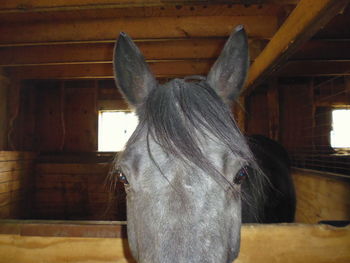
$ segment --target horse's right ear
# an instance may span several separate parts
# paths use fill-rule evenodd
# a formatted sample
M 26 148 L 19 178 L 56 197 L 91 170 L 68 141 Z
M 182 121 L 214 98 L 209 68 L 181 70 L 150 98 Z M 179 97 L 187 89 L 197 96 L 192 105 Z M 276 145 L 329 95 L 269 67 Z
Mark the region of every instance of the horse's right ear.
M 226 43 L 220 55 L 212 67 L 207 77 L 207 81 L 212 88 L 216 90 L 220 97 L 228 104 L 239 95 L 241 89 L 245 81 L 249 65 L 249 59 L 247 35 L 242 25 L 239 25 L 234 29 Z
M 115 46 L 113 58 L 114 74 L 117 86 L 127 100 L 130 105 L 137 108 L 144 100 L 152 89 L 156 87 L 157 83 L 155 78 L 151 72 L 142 54 L 138 48 L 127 34 L 121 32 Z

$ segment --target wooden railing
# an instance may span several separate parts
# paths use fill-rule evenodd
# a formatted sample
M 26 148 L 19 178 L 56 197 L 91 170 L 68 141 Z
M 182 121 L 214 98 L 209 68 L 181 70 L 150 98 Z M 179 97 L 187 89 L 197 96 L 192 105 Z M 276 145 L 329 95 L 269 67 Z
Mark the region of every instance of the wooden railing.
M 59 263 L 64 262 L 75 263 L 82 262 L 99 263 L 103 262 L 124 263 L 135 263 L 131 255 L 125 235 L 125 225 L 117 222 L 58 222 L 50 223 L 49 221 L 33 222 L 9 221 L 0 222 L 0 263 L 15 263 L 22 262 L 31 263 L 42 262 Z M 241 252 L 235 263 L 275 263 L 279 262 L 308 263 L 347 263 L 350 259 L 350 226 L 339 228 L 323 225 L 285 224 L 273 224 L 269 225 L 243 225 L 242 230 Z

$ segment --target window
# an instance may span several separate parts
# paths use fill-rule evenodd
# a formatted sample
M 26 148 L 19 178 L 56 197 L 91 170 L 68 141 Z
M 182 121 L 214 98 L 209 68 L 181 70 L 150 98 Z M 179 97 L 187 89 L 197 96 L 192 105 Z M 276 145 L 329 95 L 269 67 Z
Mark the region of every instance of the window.
M 334 148 L 350 148 L 350 109 L 336 109 L 332 111 L 332 122 L 331 141 L 331 146 Z
M 122 111 L 99 111 L 98 134 L 98 151 L 122 151 L 124 148 L 127 141 L 130 137 L 135 129 L 138 123 L 138 119 L 134 112 Z

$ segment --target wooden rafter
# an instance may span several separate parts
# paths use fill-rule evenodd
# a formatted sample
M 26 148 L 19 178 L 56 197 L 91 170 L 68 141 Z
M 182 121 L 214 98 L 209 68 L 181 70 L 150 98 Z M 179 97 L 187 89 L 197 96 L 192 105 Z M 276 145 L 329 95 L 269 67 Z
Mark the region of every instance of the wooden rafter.
M 93 78 L 112 78 L 113 76 L 112 68 L 113 68 L 111 63 L 98 63 L 96 64 L 78 64 L 56 65 L 49 65 L 16 67 L 7 69 L 7 71 L 14 79 L 70 79 Z M 189 75 L 206 75 L 213 63 L 213 60 L 185 61 L 179 60 L 181 61 L 157 61 L 159 62 L 149 61 L 151 69 L 157 77 L 164 78 L 181 77 Z
M 239 24 L 244 24 L 250 37 L 267 39 L 271 38 L 278 28 L 278 22 L 276 17 L 270 16 L 200 16 L 196 17 L 161 17 L 139 18 L 116 18 L 89 20 L 80 20 L 58 21 L 54 20 L 43 23 L 30 23 L 0 24 L 0 44 L 5 44 L 9 45 L 23 43 L 77 41 L 87 41 L 114 40 L 120 31 L 126 32 L 135 39 L 176 38 L 207 37 L 227 37 L 235 26 Z
M 0 48 L 0 66 L 7 67 L 36 65 L 47 64 L 60 64 L 83 63 L 94 63 L 111 62 L 113 53 L 114 41 L 107 43 L 66 44 L 60 45 L 47 45 L 8 47 Z M 140 42 L 136 43 L 146 58 L 150 60 L 188 60 L 215 59 L 217 58 L 225 42 L 226 38 L 205 38 L 201 39 L 191 39 L 163 40 Z M 266 42 L 262 40 L 250 40 L 249 42 L 251 60 L 254 60 L 261 51 Z
M 277 74 L 282 77 L 306 76 L 337 76 L 350 75 L 350 59 L 344 59 L 340 60 L 315 60 L 289 61 L 281 68 Z
M 145 7 L 160 6 L 158 7 L 173 5 L 171 6 L 178 5 L 178 6 L 185 5 L 202 5 L 225 4 L 229 5 L 240 4 L 246 5 L 257 4 L 270 4 L 270 3 L 282 5 L 291 4 L 297 4 L 299 0 L 222 0 L 218 1 L 202 0 L 152 0 L 148 1 L 140 0 L 121 0 L 117 1 L 113 0 L 60 0 L 53 1 L 41 0 L 2 0 L 0 9 L 0 13 L 33 12 L 61 11 L 72 10 L 94 9 L 111 8 Z
M 312 0 L 301 0 L 299 3 L 290 15 L 285 21 L 265 48 L 251 66 L 245 88 L 242 93 L 243 96 L 247 96 L 261 81 L 265 80 L 267 76 L 278 69 L 296 50 L 300 45 L 304 43 L 317 32 L 320 28 L 326 24 L 345 7 L 349 0 L 320 0 L 316 1 Z

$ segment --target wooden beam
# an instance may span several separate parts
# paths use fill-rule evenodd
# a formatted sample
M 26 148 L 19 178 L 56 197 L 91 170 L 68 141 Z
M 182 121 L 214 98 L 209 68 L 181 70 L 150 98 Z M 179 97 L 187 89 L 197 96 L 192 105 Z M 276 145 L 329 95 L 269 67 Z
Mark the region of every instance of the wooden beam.
M 77 19 L 77 13 L 80 19 L 90 19 L 132 17 L 164 17 L 168 16 L 172 17 L 185 16 L 264 16 L 268 15 L 271 16 L 277 16 L 286 8 L 291 6 L 282 6 L 279 4 L 247 5 L 227 5 L 220 3 L 219 4 L 203 5 L 173 5 L 159 6 L 137 7 L 111 7 L 107 6 L 104 8 L 97 5 L 67 8 L 65 7 L 58 7 L 58 11 L 56 8 L 19 10 L 15 9 L 5 10 L 0 10 L 0 20 L 4 23 L 14 23 L 23 22 L 31 23 L 37 21 L 65 20 L 68 21 Z M 120 2 L 113 1 L 118 4 Z M 61 8 L 65 9 L 60 11 Z
M 63 64 L 68 63 L 92 63 L 111 62 L 113 54 L 114 41 L 109 43 L 97 43 L 75 44 L 30 46 L 8 47 L 0 48 L 0 66 L 6 67 L 11 66 L 37 65 L 42 64 L 59 63 Z M 196 39 L 162 40 L 142 42 L 136 43 L 146 58 L 151 60 L 156 59 L 166 60 L 175 59 L 215 59 L 219 54 L 225 42 L 226 38 L 215 38 L 209 39 L 206 38 L 202 39 Z M 255 59 L 262 49 L 266 42 L 262 40 L 250 40 L 249 43 L 251 59 Z
M 317 32 L 320 28 L 326 24 L 337 14 L 343 9 L 348 2 L 347 0 L 321 0 L 317 1 L 311 0 L 301 0 L 297 6 L 285 21 L 256 60 L 254 62 L 250 69 L 248 78 L 242 94 L 246 96 L 260 83 L 270 74 L 278 69 L 296 50 L 300 45 L 304 43 Z
M 18 12 L 33 12 L 62 11 L 71 10 L 94 9 L 112 8 L 145 7 L 163 7 L 173 5 L 171 6 L 206 5 L 220 4 L 231 5 L 237 5 L 268 4 L 272 3 L 281 5 L 292 4 L 297 4 L 299 0 L 248 0 L 222 0 L 218 1 L 202 0 L 166 0 L 168 1 L 156 0 L 147 1 L 141 0 L 121 0 L 117 1 L 113 0 L 76 0 L 72 1 L 66 0 L 58 0 L 49 2 L 45 0 L 3 0 L 0 8 L 0 12 L 9 12 L 13 13 Z
M 240 24 L 244 24 L 250 37 L 267 39 L 273 36 L 277 28 L 277 18 L 270 16 L 201 16 L 197 17 L 160 17 L 138 18 L 115 18 L 109 19 L 57 21 L 53 20 L 44 22 L 28 23 L 0 24 L 0 43 L 10 45 L 16 43 L 54 42 L 71 41 L 85 41 L 108 40 L 114 40 L 121 31 L 127 32 L 132 38 L 137 39 L 174 38 L 209 37 L 227 37 L 236 25 Z
M 318 39 L 313 39 L 304 44 L 300 48 L 291 58 L 293 60 L 307 60 L 328 59 L 332 60 L 341 59 L 350 59 L 350 39 L 324 39 L 326 40 Z
M 350 75 L 350 60 L 314 60 L 310 61 L 288 61 L 279 71 L 275 73 L 278 76 L 288 77 L 301 76 L 325 76 Z
M 78 64 L 42 66 L 20 67 L 9 68 L 7 70 L 11 77 L 18 79 L 70 79 L 93 78 L 113 78 L 112 65 L 111 63 L 99 63 L 97 64 Z M 157 77 L 181 77 L 191 75 L 206 75 L 214 61 L 212 60 L 207 60 L 189 61 L 182 60 L 178 61 L 165 61 L 149 62 L 151 69 Z
M 119 237 L 121 229 L 118 224 L 98 222 L 75 222 L 74 224 L 66 222 L 60 222 L 53 226 L 49 223 L 21 223 L 21 221 L 5 222 L 0 225 L 0 245 L 1 262 L 12 263 L 24 262 L 29 263 L 37 263 L 39 257 L 42 262 L 49 262 L 53 263 L 64 262 L 76 263 L 86 261 L 93 263 L 110 262 L 123 263 L 127 262 L 135 263 L 131 256 L 127 240 Z M 347 263 L 350 256 L 350 227 L 334 227 L 317 224 L 273 224 L 267 225 L 259 224 L 253 225 L 242 225 L 241 237 L 241 249 L 236 262 L 255 263 L 276 263 L 280 262 L 307 263 Z M 67 236 L 67 232 L 72 234 Z

